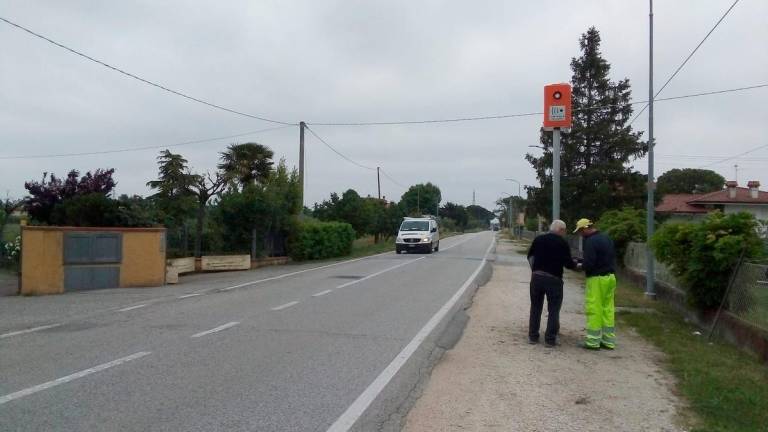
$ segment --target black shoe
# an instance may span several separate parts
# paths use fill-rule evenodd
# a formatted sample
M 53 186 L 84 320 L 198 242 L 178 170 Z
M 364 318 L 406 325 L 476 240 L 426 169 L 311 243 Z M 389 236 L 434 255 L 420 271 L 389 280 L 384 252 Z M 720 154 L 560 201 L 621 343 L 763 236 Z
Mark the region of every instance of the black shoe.
M 528 344 L 533 345 L 535 345 L 539 343 L 539 340 L 533 339 L 528 339 Z
M 550 348 L 554 348 L 558 346 L 560 344 L 556 341 L 551 342 L 547 341 L 546 341 L 545 343 L 545 347 Z

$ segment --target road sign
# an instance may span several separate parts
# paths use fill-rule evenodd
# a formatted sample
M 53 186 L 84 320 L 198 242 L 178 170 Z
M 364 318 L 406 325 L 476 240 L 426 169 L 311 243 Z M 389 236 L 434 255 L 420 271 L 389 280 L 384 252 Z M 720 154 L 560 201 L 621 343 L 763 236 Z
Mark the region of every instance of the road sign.
M 545 130 L 553 130 L 554 128 L 569 129 L 572 123 L 571 86 L 565 83 L 559 84 L 552 84 L 544 86 L 544 118 L 543 125 Z

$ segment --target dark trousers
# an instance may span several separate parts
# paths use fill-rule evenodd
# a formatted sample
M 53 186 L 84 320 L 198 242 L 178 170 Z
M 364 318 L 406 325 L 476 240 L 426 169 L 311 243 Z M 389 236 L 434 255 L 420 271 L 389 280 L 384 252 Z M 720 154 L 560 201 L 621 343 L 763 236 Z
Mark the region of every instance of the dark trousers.
M 547 300 L 548 319 L 545 334 L 545 342 L 555 344 L 559 329 L 559 315 L 563 299 L 563 281 L 555 276 L 542 275 L 533 273 L 530 284 L 530 291 L 531 305 L 529 323 L 529 339 L 533 341 L 539 341 L 539 334 L 541 318 L 545 295 Z

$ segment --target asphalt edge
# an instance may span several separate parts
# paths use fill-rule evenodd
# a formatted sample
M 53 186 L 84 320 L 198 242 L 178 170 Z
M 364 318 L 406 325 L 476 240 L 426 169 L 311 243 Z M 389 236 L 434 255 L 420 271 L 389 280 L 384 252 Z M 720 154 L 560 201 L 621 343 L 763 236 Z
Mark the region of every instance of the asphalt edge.
M 478 288 L 488 283 L 492 277 L 498 239 L 495 239 L 491 248 L 485 258 L 480 270 L 460 298 L 392 379 L 366 410 L 360 418 L 349 430 L 364 432 L 376 431 L 387 432 L 398 432 L 402 430 L 407 415 L 422 394 L 434 367 L 441 359 L 445 352 L 451 349 L 461 338 L 469 320 L 469 316 L 466 311 L 470 308 Z

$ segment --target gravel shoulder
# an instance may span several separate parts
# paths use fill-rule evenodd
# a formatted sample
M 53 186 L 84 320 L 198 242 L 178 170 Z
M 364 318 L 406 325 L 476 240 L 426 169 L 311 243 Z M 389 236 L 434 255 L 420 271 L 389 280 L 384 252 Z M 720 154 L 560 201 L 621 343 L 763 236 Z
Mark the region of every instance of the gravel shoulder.
M 608 430 L 631 431 L 679 431 L 684 404 L 675 394 L 673 377 L 661 367 L 662 354 L 630 329 L 617 328 L 617 350 L 593 352 L 576 347 L 583 334 L 583 277 L 567 271 L 564 302 L 561 314 L 561 346 L 553 349 L 527 344 L 527 323 L 530 304 L 528 290 L 530 271 L 523 256 L 518 254 L 511 243 L 502 241 L 497 246 L 497 256 L 491 281 L 480 288 L 468 313 L 470 320 L 461 339 L 453 349 L 447 351 L 433 370 L 421 396 L 407 416 L 404 432 L 435 431 L 601 431 Z M 546 318 L 542 316 L 542 331 Z

